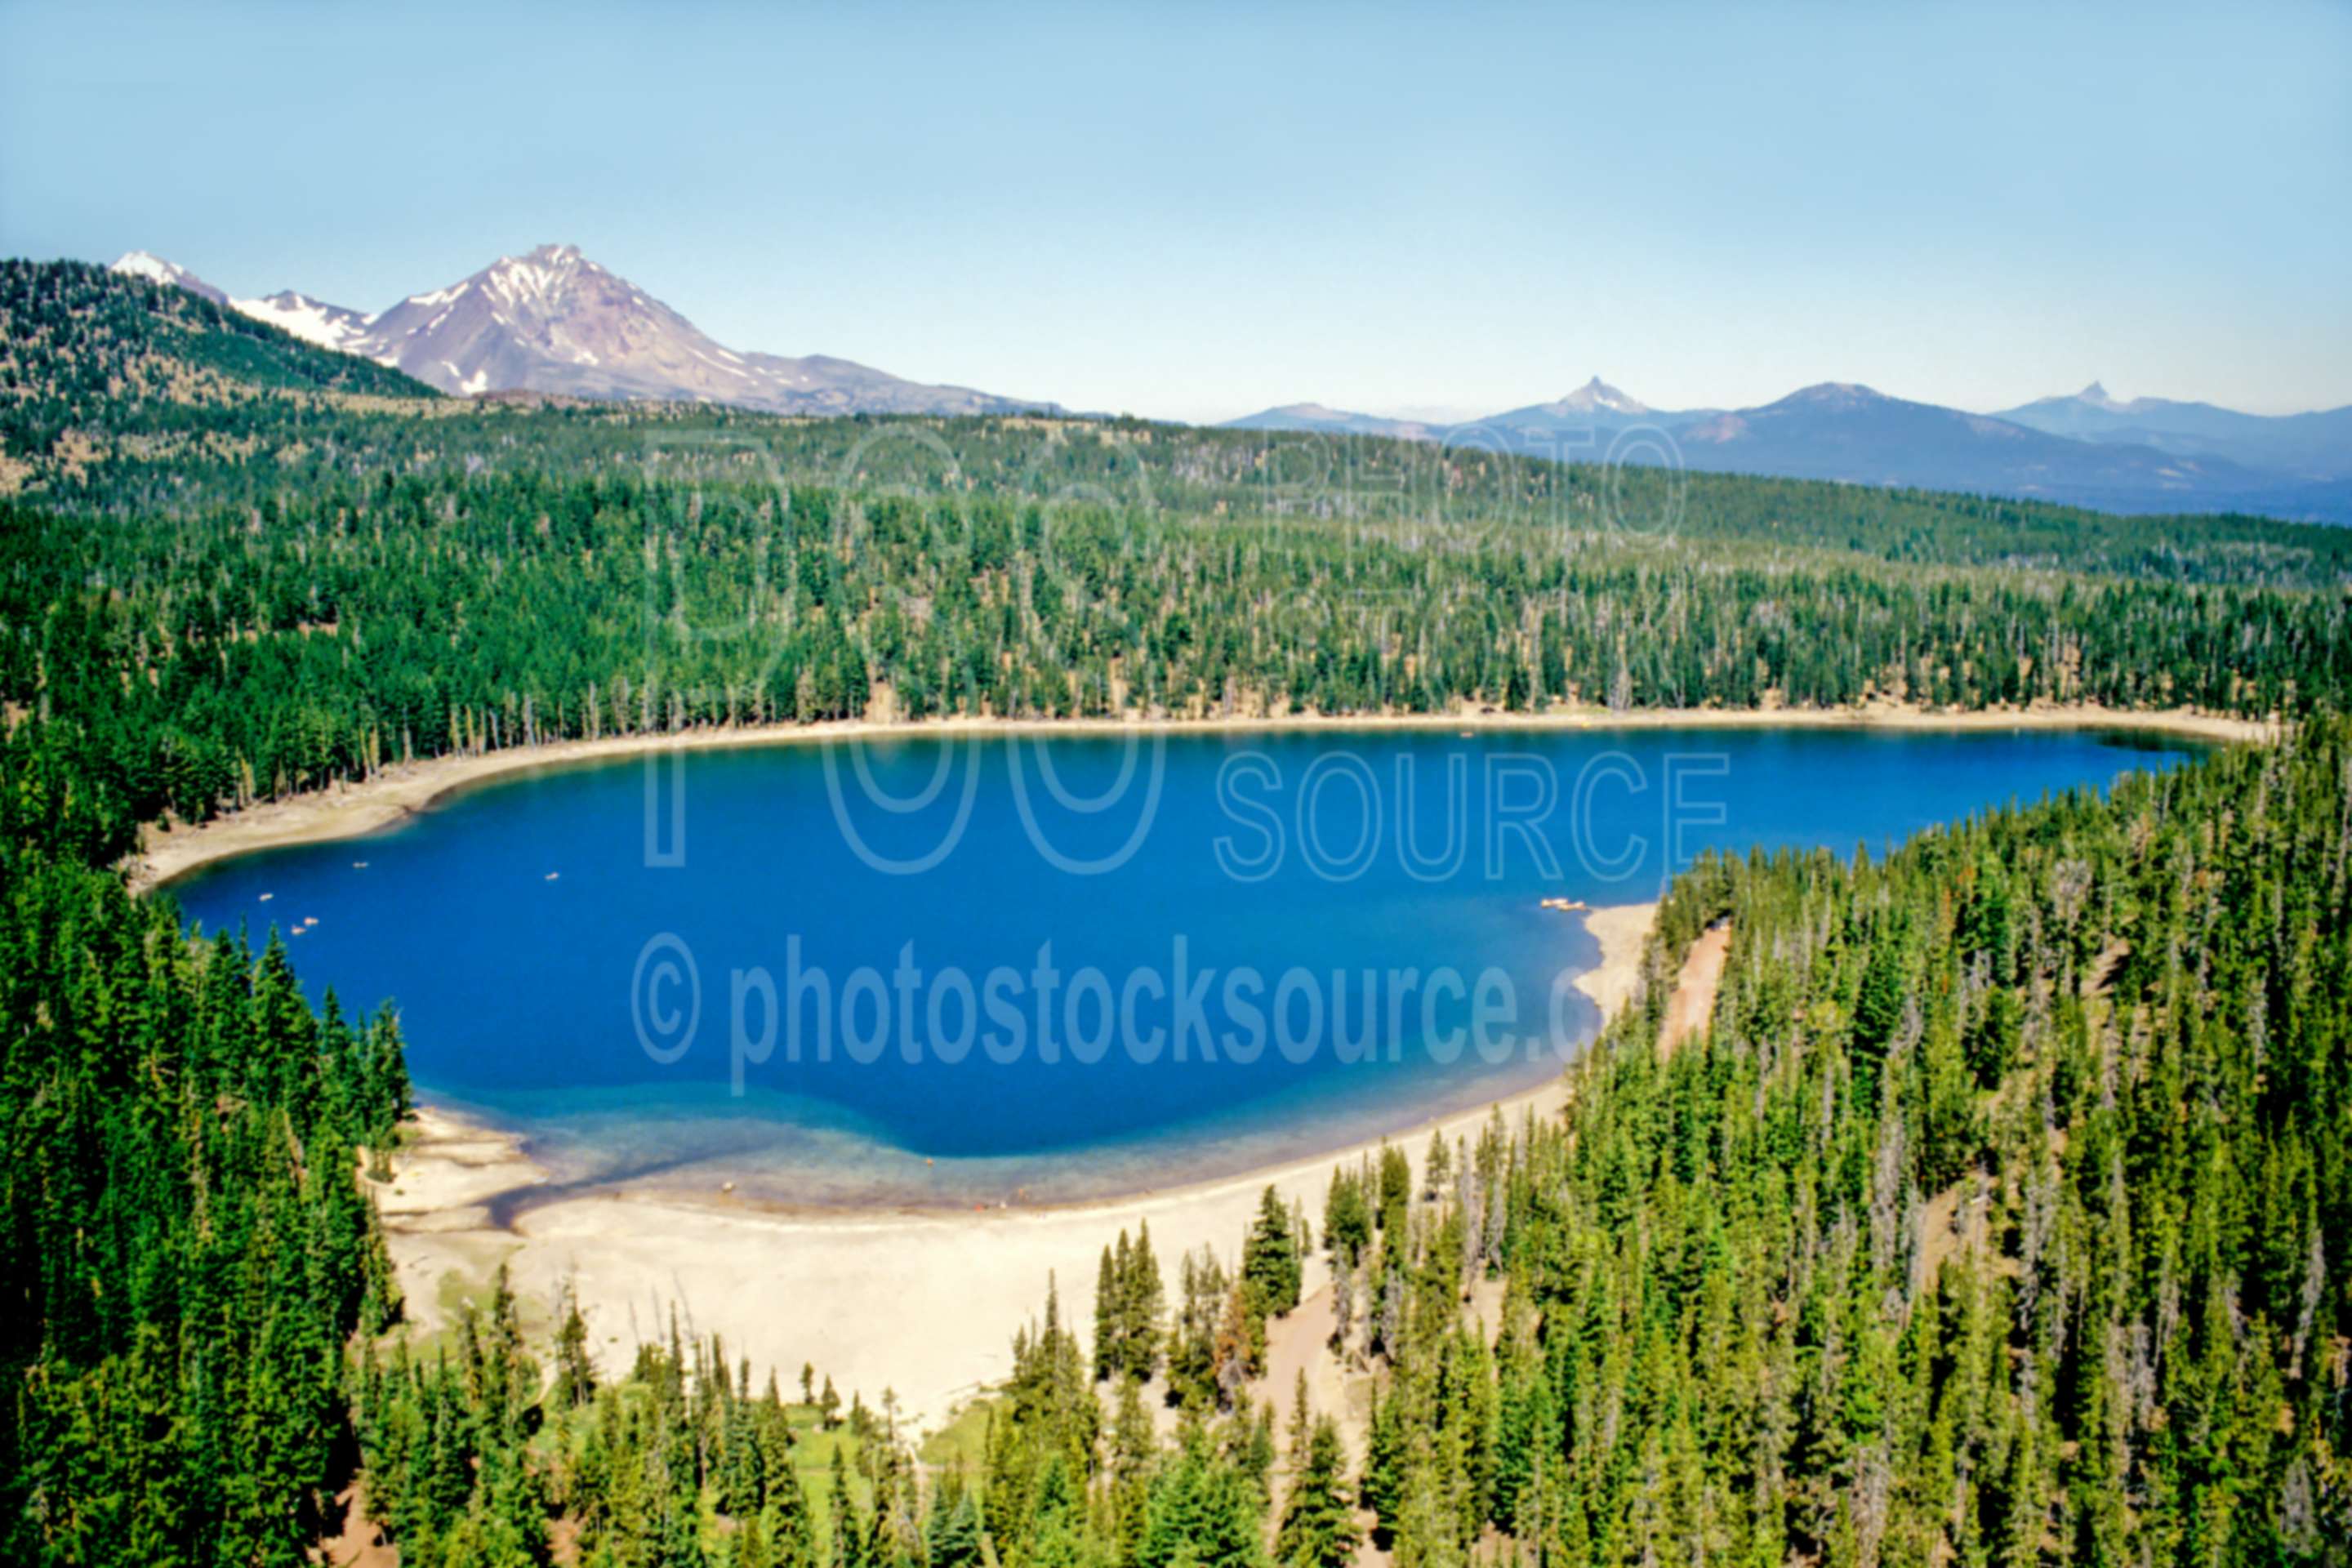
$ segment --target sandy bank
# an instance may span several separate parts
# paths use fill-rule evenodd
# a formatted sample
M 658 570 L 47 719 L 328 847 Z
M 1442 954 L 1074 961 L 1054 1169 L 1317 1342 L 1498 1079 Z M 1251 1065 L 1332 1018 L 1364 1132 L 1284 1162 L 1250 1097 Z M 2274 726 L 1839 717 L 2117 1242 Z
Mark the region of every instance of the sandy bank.
M 1330 1168 L 1378 1148 L 1366 1143 L 1230 1179 L 1099 1204 L 969 1213 L 776 1215 L 719 1198 L 696 1203 L 616 1188 L 526 1205 L 509 1228 L 493 1220 L 492 1199 L 549 1180 L 514 1137 L 427 1107 L 379 1200 L 412 1320 L 431 1327 L 439 1322 L 445 1276 L 477 1282 L 505 1259 L 519 1289 L 547 1300 L 572 1277 L 604 1366 L 624 1369 L 639 1342 L 665 1336 L 672 1307 L 690 1331 L 722 1335 L 730 1351 L 793 1382 L 804 1361 L 875 1403 L 887 1386 L 919 1424 L 940 1421 L 960 1398 L 1008 1373 L 1010 1337 L 1042 1309 L 1049 1275 L 1058 1279 L 1066 1314 L 1090 1325 L 1096 1268 L 1102 1247 L 1147 1221 L 1171 1289 L 1177 1255 L 1209 1243 L 1231 1261 L 1264 1187 L 1270 1184 L 1318 1216 Z M 1654 904 L 1597 909 L 1584 918 L 1601 949 L 1601 963 L 1576 983 L 1609 1015 L 1635 986 Z M 1474 1138 L 1496 1106 L 1456 1114 L 1393 1137 L 1418 1163 L 1433 1130 Z M 1507 1121 L 1557 1111 L 1565 1089 L 1559 1079 L 1496 1103 Z M 1306 1281 L 1310 1295 L 1324 1283 L 1318 1261 Z
M 213 861 L 281 845 L 358 837 L 393 825 L 448 795 L 501 776 L 667 749 L 691 750 L 814 742 L 972 735 L 1268 732 L 1310 730 L 1370 732 L 1386 730 L 1527 731 L 1686 728 L 1865 728 L 1981 731 L 2110 728 L 2140 731 L 2208 742 L 2257 741 L 2274 733 L 2273 725 L 2189 710 L 2118 710 L 2090 705 L 1941 713 L 1903 704 L 1877 703 L 1847 709 L 1644 710 L 1618 714 L 1601 709 L 1561 709 L 1527 715 L 1484 710 L 1446 714 L 1323 715 L 1179 720 L 1108 719 L 1033 721 L 990 719 L 951 719 L 894 722 L 858 721 L 710 730 L 567 742 L 397 764 L 364 781 L 252 805 L 205 824 L 147 829 L 142 850 L 126 867 L 133 889 L 158 887 Z

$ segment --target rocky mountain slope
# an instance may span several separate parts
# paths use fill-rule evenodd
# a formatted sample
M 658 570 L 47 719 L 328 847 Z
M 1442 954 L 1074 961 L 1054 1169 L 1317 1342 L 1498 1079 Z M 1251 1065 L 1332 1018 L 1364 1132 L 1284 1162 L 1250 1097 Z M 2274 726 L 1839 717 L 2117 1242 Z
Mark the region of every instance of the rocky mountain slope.
M 234 299 L 178 265 L 136 251 L 114 262 L 114 269 L 187 289 L 306 339 L 399 369 L 440 390 L 461 395 L 524 391 L 603 399 L 705 400 L 776 412 L 814 415 L 862 413 L 982 414 L 1056 409 L 1052 404 L 908 381 L 851 361 L 823 355 L 792 357 L 729 349 L 642 289 L 566 245 L 544 245 L 520 257 L 505 257 L 457 282 L 408 297 L 371 316 L 290 290 L 255 300 Z

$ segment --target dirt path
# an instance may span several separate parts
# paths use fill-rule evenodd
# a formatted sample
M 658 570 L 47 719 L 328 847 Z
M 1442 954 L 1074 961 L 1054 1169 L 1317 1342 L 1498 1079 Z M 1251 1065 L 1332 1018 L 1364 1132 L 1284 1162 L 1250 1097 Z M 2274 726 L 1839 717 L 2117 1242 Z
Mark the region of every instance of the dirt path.
M 1721 921 L 1702 933 L 1687 952 L 1664 1014 L 1659 1042 L 1660 1058 L 1667 1058 L 1684 1041 L 1710 1024 L 1733 933 L 1727 921 Z
M 1293 1403 L 1300 1372 L 1306 1373 L 1308 1405 L 1314 1415 L 1332 1415 L 1339 1425 L 1351 1468 L 1360 1467 L 1366 1452 L 1371 1373 L 1349 1369 L 1328 1346 L 1336 1323 L 1332 1289 L 1327 1285 L 1305 1300 L 1296 1310 L 1268 1324 L 1266 1373 L 1252 1388 L 1253 1398 L 1272 1404 L 1278 1440 L 1286 1454 Z

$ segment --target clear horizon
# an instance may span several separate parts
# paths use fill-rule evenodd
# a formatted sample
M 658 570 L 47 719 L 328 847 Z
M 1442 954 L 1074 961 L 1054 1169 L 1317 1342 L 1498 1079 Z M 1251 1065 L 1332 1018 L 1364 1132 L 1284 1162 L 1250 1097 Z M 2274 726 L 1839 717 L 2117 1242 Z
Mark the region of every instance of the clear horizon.
M 1436 27 L 1381 10 L 1123 17 L 1046 7 L 789 16 L 706 5 L 653 22 L 615 10 L 366 13 L 252 5 L 228 24 L 146 5 L 0 10 L 0 251 L 100 260 L 145 248 L 246 298 L 287 287 L 370 312 L 550 239 L 574 243 L 734 348 L 844 356 L 908 378 L 1204 423 L 1305 400 L 1370 413 L 1479 415 L 1559 396 L 1596 374 L 1659 408 L 1755 405 L 1822 380 L 1985 412 L 2084 386 L 2279 414 L 2352 403 L 2352 295 L 2339 277 L 2352 237 L 2352 11 L 2284 4 L 2224 21 L 2196 11 L 1983 9 L 1893 18 L 1838 11 L 1835 29 L 1711 5 L 1549 15 L 1486 9 Z M 610 100 L 611 117 L 592 121 L 549 107 L 584 89 Z

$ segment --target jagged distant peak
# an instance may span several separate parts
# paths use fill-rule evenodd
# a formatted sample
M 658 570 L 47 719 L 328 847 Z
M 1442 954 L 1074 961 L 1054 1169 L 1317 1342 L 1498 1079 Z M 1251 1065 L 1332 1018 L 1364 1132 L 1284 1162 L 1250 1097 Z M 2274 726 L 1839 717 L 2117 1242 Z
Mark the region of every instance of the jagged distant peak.
M 2075 395 L 2077 401 L 2109 411 L 2122 411 L 2130 406 L 2112 397 L 2100 380 L 2095 380 Z
M 634 294 L 641 292 L 589 259 L 574 245 L 549 243 L 519 255 L 503 255 L 486 267 L 445 287 L 408 296 L 401 304 L 426 309 L 450 305 L 477 291 L 496 309 L 544 309 L 560 303 L 572 282 L 588 276 L 613 279 Z M 381 313 L 388 316 L 400 306 Z
M 1596 374 L 1582 386 L 1559 399 L 1553 406 L 1562 411 L 1589 412 L 1603 411 L 1629 415 L 1652 413 L 1650 406 L 1620 389 L 1605 382 Z
M 576 245 L 551 243 L 541 245 L 519 257 L 504 256 L 477 277 L 496 291 L 512 298 L 542 297 L 555 292 L 578 274 L 611 275 L 606 269 L 587 258 Z

